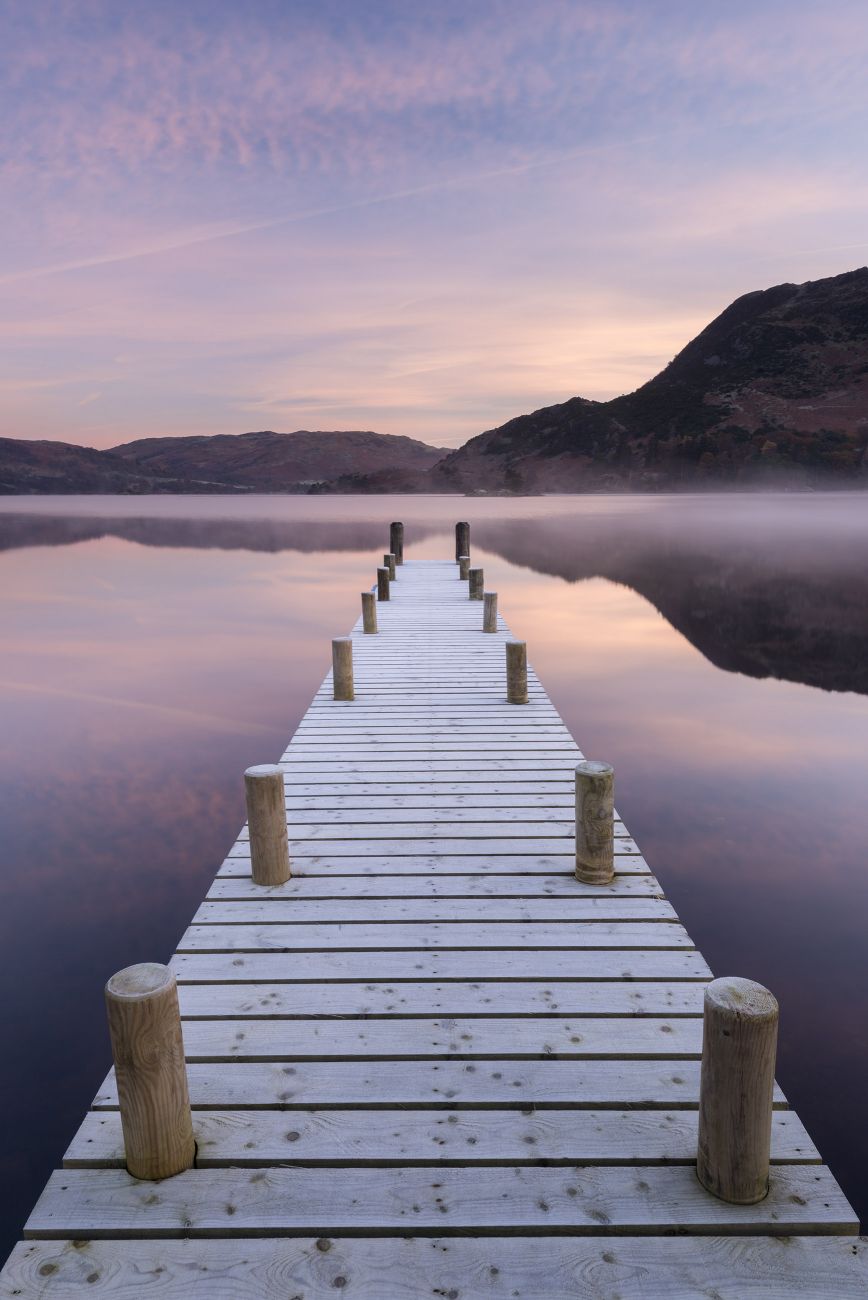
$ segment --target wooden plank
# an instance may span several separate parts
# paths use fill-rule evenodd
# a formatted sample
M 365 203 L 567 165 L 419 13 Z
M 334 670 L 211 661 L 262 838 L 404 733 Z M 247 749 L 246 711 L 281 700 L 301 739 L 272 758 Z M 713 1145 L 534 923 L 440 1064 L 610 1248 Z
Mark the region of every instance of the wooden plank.
M 559 1106 L 580 1108 L 697 1107 L 699 1092 L 699 1060 L 528 1060 L 492 1059 L 477 1063 L 450 1060 L 297 1062 L 287 1066 L 269 1062 L 191 1063 L 188 1067 L 191 1105 L 198 1108 L 262 1108 L 312 1106 L 341 1107 L 448 1106 L 495 1107 Z M 109 1074 L 94 1100 L 94 1109 L 117 1109 L 117 1097 L 113 1074 Z M 782 1094 L 776 1088 L 776 1104 L 783 1104 Z
M 546 838 L 541 836 L 492 838 L 472 837 L 415 838 L 411 842 L 401 837 L 389 842 L 388 846 L 374 839 L 365 840 L 321 839 L 314 836 L 307 840 L 294 836 L 290 840 L 296 856 L 309 856 L 313 853 L 323 856 L 382 856 L 405 857 L 421 855 L 456 856 L 492 856 L 503 852 L 508 846 L 510 856 L 535 856 L 562 851 L 565 855 L 572 852 L 572 839 L 565 836 Z M 614 850 L 616 857 L 639 854 L 634 840 L 622 838 L 615 841 Z M 239 841 L 229 855 L 242 852 L 245 841 Z M 306 846 L 306 852 L 302 852 L 301 846 Z
M 576 1017 L 466 1018 L 451 1016 L 439 1019 L 283 1020 L 194 1020 L 184 1024 L 184 1044 L 187 1061 L 239 1061 L 355 1059 L 441 1059 L 445 1058 L 576 1059 L 661 1058 L 682 1059 L 699 1056 L 702 1044 L 702 1023 L 700 1017 L 663 1019 L 657 1017 L 591 1018 L 586 1021 Z
M 582 1236 L 616 1232 L 655 1234 L 672 1232 L 718 1234 L 857 1233 L 858 1223 L 825 1166 L 777 1166 L 767 1199 L 754 1206 L 731 1206 L 706 1193 L 688 1166 L 648 1166 L 641 1171 L 615 1166 L 582 1166 L 577 1169 L 525 1167 L 424 1170 L 415 1168 L 355 1169 L 350 1180 L 341 1169 L 266 1167 L 255 1171 L 218 1168 L 188 1171 L 155 1186 L 136 1182 L 122 1169 L 70 1169 L 54 1173 L 25 1227 L 25 1237 L 146 1235 L 155 1237 L 246 1236 L 251 1234 L 424 1233 L 516 1231 L 546 1233 L 559 1230 Z
M 574 854 L 513 855 L 508 853 L 487 856 L 462 854 L 365 855 L 330 855 L 319 852 L 309 854 L 297 843 L 292 850 L 292 867 L 295 878 L 322 876 L 366 877 L 411 876 L 423 878 L 462 876 L 471 873 L 501 877 L 505 873 L 524 877 L 538 874 L 548 877 L 574 870 Z M 219 869 L 218 876 L 250 877 L 251 868 L 246 844 L 236 844 Z M 640 855 L 615 855 L 616 882 L 621 875 L 649 875 L 648 865 Z
M 178 987 L 182 1017 L 288 1018 L 311 1017 L 394 1017 L 443 1015 L 481 1018 L 498 1015 L 543 1018 L 558 1014 L 587 1017 L 604 1016 L 694 1016 L 702 1013 L 704 981 L 627 981 L 615 979 L 595 982 L 591 980 L 524 982 L 517 980 L 493 981 L 329 983 L 183 983 Z
M 479 899 L 454 899 L 419 896 L 411 899 L 334 899 L 314 900 L 292 896 L 286 885 L 269 887 L 267 898 L 253 896 L 250 901 L 221 902 L 205 901 L 194 915 L 193 925 L 244 924 L 311 924 L 325 921 L 347 923 L 462 922 L 480 924 Z M 677 919 L 672 905 L 662 899 L 629 897 L 576 897 L 563 894 L 554 897 L 530 899 L 493 896 L 487 900 L 484 913 L 485 923 L 518 922 L 673 921 Z
M 662 886 L 651 874 L 635 875 L 617 874 L 611 884 L 589 886 L 576 881 L 572 873 L 563 872 L 558 876 L 476 874 L 433 876 L 420 875 L 354 876 L 294 876 L 282 886 L 260 886 L 248 875 L 216 878 L 209 889 L 208 900 L 237 900 L 290 899 L 294 901 L 317 899 L 338 899 L 357 900 L 419 897 L 425 899 L 561 898 L 566 899 L 649 897 L 662 898 Z
M 148 1300 L 330 1300 L 344 1291 L 355 1300 L 417 1300 L 422 1294 L 454 1300 L 615 1300 L 695 1300 L 701 1296 L 736 1300 L 864 1300 L 868 1270 L 868 1245 L 853 1236 L 711 1236 L 695 1237 L 620 1236 L 617 1240 L 561 1236 L 531 1242 L 520 1236 L 453 1237 L 248 1239 L 244 1244 L 217 1240 L 30 1241 L 18 1243 L 0 1280 L 0 1298 L 40 1296 L 108 1300 L 147 1294 Z
M 690 1110 L 546 1110 L 529 1113 L 506 1110 L 406 1111 L 408 1110 L 347 1110 L 266 1111 L 262 1110 L 196 1111 L 194 1117 L 198 1169 L 226 1165 L 258 1166 L 271 1164 L 355 1166 L 469 1164 L 693 1164 L 696 1158 L 697 1113 Z M 125 1167 L 124 1147 L 118 1111 L 90 1111 L 63 1157 L 66 1168 Z M 775 1111 L 772 1128 L 772 1163 L 821 1163 L 819 1155 L 800 1121 L 792 1111 Z
M 455 821 L 449 819 L 391 823 L 380 813 L 380 821 L 335 817 L 323 812 L 318 818 L 311 813 L 304 819 L 293 817 L 288 819 L 289 838 L 293 843 L 329 839 L 352 840 L 404 840 L 434 839 L 439 837 L 472 840 L 478 839 L 519 841 L 523 839 L 542 840 L 567 840 L 571 846 L 574 842 L 575 821 L 542 816 L 531 822 L 508 821 L 496 818 Z M 615 841 L 631 840 L 622 825 L 615 827 Z M 246 826 L 238 836 L 242 843 L 250 837 Z M 400 835 L 396 835 L 395 825 L 401 825 Z
M 426 922 L 414 924 L 347 922 L 302 925 L 277 923 L 256 925 L 232 924 L 190 926 L 179 941 L 177 952 L 317 952 L 337 950 L 426 951 L 433 949 L 456 950 L 599 949 L 691 949 L 694 945 L 680 923 L 668 921 L 634 922 L 577 921 L 571 922 Z
M 179 980 L 190 982 L 298 982 L 347 980 L 376 982 L 394 980 L 526 980 L 582 979 L 647 980 L 710 979 L 709 967 L 699 953 L 689 950 L 575 950 L 441 951 L 433 949 L 422 951 L 334 951 L 323 953 L 266 952 L 205 954 L 177 952 L 170 963 Z

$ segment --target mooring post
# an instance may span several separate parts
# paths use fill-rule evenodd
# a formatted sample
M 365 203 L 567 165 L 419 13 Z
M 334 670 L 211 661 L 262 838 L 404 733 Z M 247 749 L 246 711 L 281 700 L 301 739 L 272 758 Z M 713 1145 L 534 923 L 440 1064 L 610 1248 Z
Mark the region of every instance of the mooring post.
M 109 979 L 104 990 L 128 1173 L 144 1181 L 168 1178 L 193 1166 L 196 1148 L 192 1124 L 181 1023 L 175 977 L 168 967 L 155 963 L 143 963 L 124 968 Z
M 332 639 L 333 687 L 333 696 L 335 700 L 354 700 L 352 639 L 348 637 Z
M 392 522 L 390 526 L 390 552 L 394 554 L 396 565 L 403 565 L 404 527 L 403 522 Z
M 385 553 L 383 557 L 383 565 L 388 570 L 390 581 L 395 579 L 396 575 L 396 556 L 392 553 Z
M 507 686 L 507 699 L 510 704 L 524 704 L 528 703 L 527 678 L 527 662 L 526 641 L 509 640 L 505 643 Z
M 575 856 L 575 874 L 577 879 L 585 884 L 599 885 L 611 883 L 614 876 L 614 768 L 605 762 L 583 760 L 576 766 L 575 773 L 576 845 Z
M 497 592 L 484 592 L 483 597 L 483 632 L 490 633 L 495 633 L 497 630 Z
M 389 570 L 387 567 L 377 568 L 377 595 L 378 601 L 388 601 L 390 598 L 390 581 Z
M 363 630 L 365 634 L 376 634 L 378 630 L 376 608 L 376 601 L 374 593 L 371 591 L 361 593 L 362 612 L 363 620 Z
M 468 555 L 463 555 L 458 559 L 459 569 L 459 580 L 467 581 L 469 578 L 469 571 L 470 559 Z
M 455 524 L 455 541 L 456 547 L 455 551 L 457 561 L 463 556 L 469 556 L 470 552 L 470 526 L 468 522 L 460 522 Z
M 255 883 L 266 886 L 283 884 L 291 875 L 288 843 L 284 772 L 276 765 L 258 765 L 246 769 L 244 776 L 251 859 L 251 873 Z
M 471 568 L 469 571 L 469 599 L 482 601 L 484 596 L 484 572 L 482 568 Z
M 766 987 L 745 978 L 725 977 L 712 980 L 705 989 L 703 1039 L 700 1087 L 697 1174 L 701 1184 L 718 1198 L 736 1204 L 755 1204 L 768 1193 L 774 1076 L 779 1012 L 777 1000 Z

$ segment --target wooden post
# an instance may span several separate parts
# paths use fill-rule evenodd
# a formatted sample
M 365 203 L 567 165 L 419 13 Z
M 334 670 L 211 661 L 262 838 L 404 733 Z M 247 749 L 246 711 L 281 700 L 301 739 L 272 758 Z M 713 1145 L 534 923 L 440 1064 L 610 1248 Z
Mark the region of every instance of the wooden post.
M 510 704 L 524 704 L 528 703 L 527 680 L 527 665 L 526 642 L 510 640 L 505 643 L 506 657 L 507 699 Z
M 251 858 L 251 871 L 254 882 L 266 886 L 283 884 L 291 875 L 288 842 L 284 774 L 276 765 L 259 765 L 248 768 L 244 775 Z
M 577 879 L 585 884 L 600 885 L 611 883 L 614 876 L 614 807 L 613 800 L 614 768 L 607 763 L 583 759 L 575 769 L 576 845 L 575 874 Z
M 348 637 L 332 639 L 333 683 L 333 696 L 335 700 L 354 700 L 352 639 Z
M 128 1172 L 135 1178 L 149 1180 L 165 1179 L 192 1167 L 196 1149 L 193 1131 L 180 1015 L 175 977 L 168 967 L 154 962 L 130 966 L 114 974 L 105 985 L 105 997 Z
M 396 574 L 396 556 L 392 553 L 386 553 L 383 557 L 383 565 L 388 570 L 390 581 L 395 580 Z
M 777 1000 L 764 986 L 744 978 L 728 977 L 713 980 L 705 989 L 703 1043 L 700 1086 L 697 1174 L 702 1185 L 715 1196 L 734 1204 L 753 1204 L 763 1199 L 768 1191 L 774 1074 L 779 1013 Z
M 469 571 L 469 599 L 482 601 L 484 594 L 484 573 L 482 568 L 471 568 Z
M 390 526 L 390 552 L 394 554 L 396 565 L 403 565 L 404 525 L 402 522 L 392 522 Z
M 470 561 L 469 556 L 463 555 L 458 559 L 459 569 L 459 580 L 467 581 L 469 578 L 469 569 Z
M 483 614 L 483 632 L 490 633 L 497 633 L 497 592 L 485 592 L 483 596 L 484 603 Z
M 456 546 L 455 553 L 457 561 L 462 556 L 469 556 L 470 552 L 470 525 L 466 522 L 460 522 L 455 524 L 455 540 Z
M 373 591 L 361 593 L 361 597 L 363 621 L 363 630 L 365 634 L 374 634 L 378 632 L 376 606 L 376 600 Z
M 388 568 L 377 568 L 377 595 L 378 601 L 388 601 L 390 598 L 390 580 Z

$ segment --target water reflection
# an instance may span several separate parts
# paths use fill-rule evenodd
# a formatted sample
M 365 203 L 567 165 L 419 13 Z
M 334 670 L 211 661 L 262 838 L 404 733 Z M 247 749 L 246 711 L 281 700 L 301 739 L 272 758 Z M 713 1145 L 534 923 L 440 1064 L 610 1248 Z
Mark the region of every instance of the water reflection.
M 475 550 L 515 632 L 528 638 L 535 667 L 585 751 L 616 762 L 620 806 L 693 936 L 717 971 L 744 973 L 769 983 L 783 1002 L 780 1079 L 863 1214 L 868 1144 L 861 1108 L 868 1076 L 866 989 L 868 700 L 852 692 L 866 692 L 866 526 L 861 498 L 825 498 L 680 501 L 389 499 L 110 500 L 71 502 L 0 502 L 0 567 L 4 631 L 0 665 L 0 817 L 4 831 L 0 895 L 0 970 L 4 1039 L 18 1048 L 0 1066 L 7 1166 L 1 1209 L 9 1241 L 70 1137 L 106 1066 L 100 984 L 118 965 L 171 953 L 243 817 L 238 775 L 248 763 L 276 758 L 327 668 L 329 638 L 349 627 L 394 518 L 405 518 L 409 558 L 448 555 L 455 517 L 471 519 Z
M 841 495 L 793 509 L 793 499 L 706 498 L 642 503 L 626 511 L 620 498 L 612 510 L 569 508 L 562 498 L 516 517 L 510 502 L 494 503 L 503 517 L 491 517 L 491 502 L 485 502 L 473 529 L 474 543 L 516 565 L 573 582 L 598 577 L 629 586 L 652 603 L 672 625 L 718 667 L 761 678 L 771 676 L 832 690 L 868 692 L 868 523 L 862 497 Z M 38 546 L 57 546 L 112 536 L 154 547 L 313 553 L 376 550 L 384 543 L 382 518 L 311 517 L 310 502 L 293 503 L 291 509 L 305 517 L 95 517 L 7 512 L 0 514 L 0 550 Z M 409 536 L 417 545 L 443 530 L 442 513 L 478 513 L 479 502 L 417 500 L 407 503 L 414 516 Z M 275 510 L 274 498 L 256 498 L 259 508 Z M 320 514 L 329 514 L 329 505 L 316 503 Z

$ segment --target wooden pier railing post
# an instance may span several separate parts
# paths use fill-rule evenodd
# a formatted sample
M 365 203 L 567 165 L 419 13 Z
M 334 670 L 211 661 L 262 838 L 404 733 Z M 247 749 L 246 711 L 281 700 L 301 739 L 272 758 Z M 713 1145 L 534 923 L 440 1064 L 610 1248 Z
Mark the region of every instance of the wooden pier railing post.
M 348 637 L 332 639 L 333 687 L 333 696 L 335 700 L 354 700 L 352 639 Z
M 614 803 L 613 799 L 614 769 L 607 763 L 584 759 L 575 769 L 576 843 L 575 874 L 577 879 L 585 884 L 599 885 L 611 883 L 614 876 Z
M 388 568 L 384 567 L 377 569 L 377 595 L 378 601 L 388 601 L 390 598 L 390 577 Z
M 756 1204 L 768 1193 L 774 1074 L 779 1013 L 777 1000 L 764 986 L 744 978 L 726 977 L 713 980 L 705 989 L 703 1041 L 700 1088 L 697 1175 L 702 1185 L 720 1199 L 737 1204 Z
M 469 571 L 469 599 L 482 601 L 484 594 L 484 572 L 482 568 L 471 568 Z
M 247 769 L 244 775 L 251 861 L 251 873 L 255 883 L 265 886 L 280 885 L 290 878 L 291 872 L 288 844 L 284 773 L 277 765 L 257 765 Z
M 528 700 L 527 679 L 527 660 L 526 641 L 509 640 L 505 643 L 507 686 L 507 699 L 510 704 L 526 704 Z
M 463 555 L 458 558 L 459 570 L 459 580 L 467 581 L 469 579 L 470 565 L 470 559 L 468 555 Z
M 362 612 L 363 620 L 363 630 L 365 634 L 376 634 L 378 630 L 376 608 L 376 601 L 375 594 L 371 591 L 361 593 Z
M 455 556 L 458 561 L 461 556 L 470 556 L 470 526 L 468 522 L 460 522 L 455 524 Z
M 388 571 L 390 581 L 395 580 L 396 576 L 396 556 L 390 552 L 383 555 L 383 565 Z
M 396 565 L 403 565 L 404 559 L 403 555 L 404 537 L 404 526 L 403 522 L 392 522 L 390 526 L 390 552 L 394 554 Z
M 175 977 L 168 967 L 155 963 L 143 963 L 125 968 L 112 976 L 104 987 L 127 1168 L 132 1177 L 147 1180 L 165 1179 L 192 1167 L 196 1150 L 192 1124 L 181 1023 Z
M 483 609 L 483 631 L 487 633 L 495 633 L 497 630 L 497 592 L 485 592 L 483 598 L 484 602 Z

